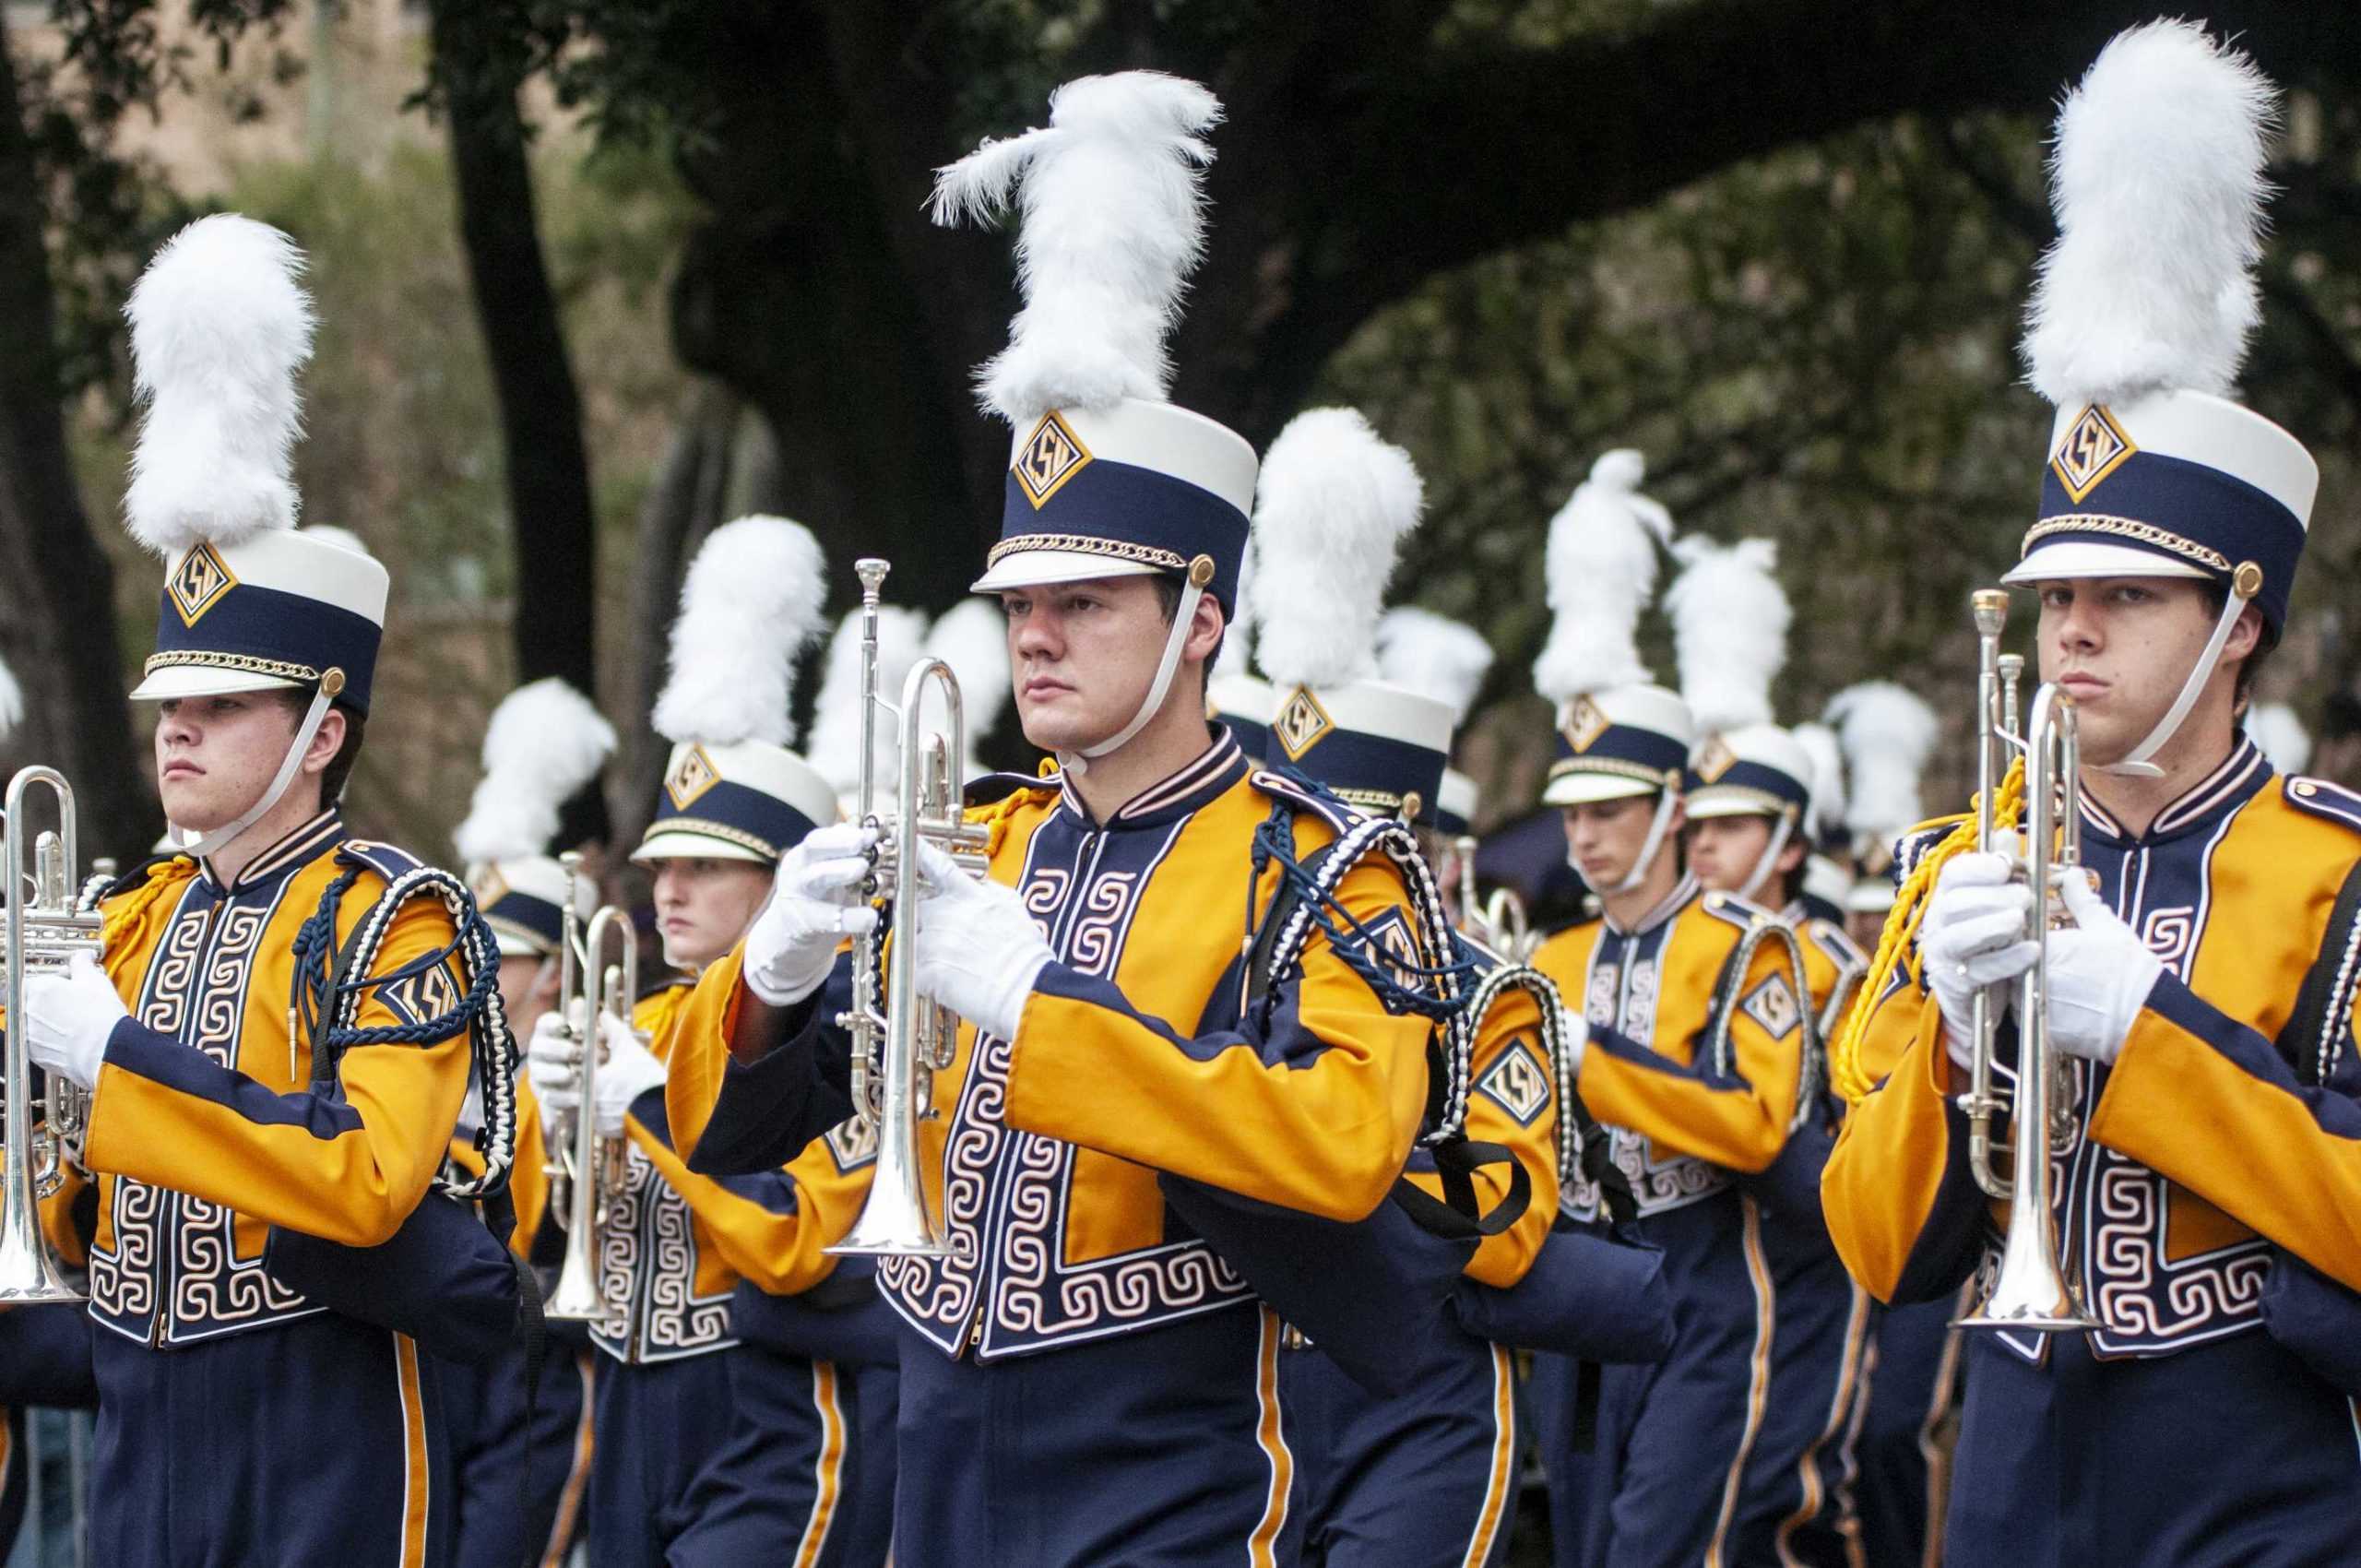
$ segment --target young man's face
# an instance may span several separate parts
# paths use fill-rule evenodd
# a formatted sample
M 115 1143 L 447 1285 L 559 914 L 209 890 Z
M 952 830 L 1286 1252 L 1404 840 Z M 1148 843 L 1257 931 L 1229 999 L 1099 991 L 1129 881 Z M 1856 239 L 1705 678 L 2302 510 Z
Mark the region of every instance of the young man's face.
M 258 800 L 280 767 L 300 722 L 291 704 L 275 692 L 262 692 L 172 699 L 160 704 L 154 744 L 160 792 L 166 817 L 176 827 L 204 835 L 232 821 Z M 344 717 L 331 708 L 306 754 L 305 771 L 316 777 L 332 758 L 344 735 Z
M 1170 629 L 1154 578 L 1137 575 L 1003 591 L 1001 597 L 1006 617 L 1012 683 L 1019 721 L 1028 743 L 1046 751 L 1078 751 L 1105 741 L 1132 721 L 1151 687 Z M 1184 649 L 1184 659 L 1208 658 L 1220 634 L 1220 613 L 1209 597 L 1199 604 L 1198 622 Z
M 2216 613 L 2203 584 L 2192 579 L 2159 577 L 2047 580 L 2037 584 L 2040 605 L 2038 648 L 2040 679 L 2059 686 L 2077 702 L 2082 752 L 2086 764 L 2107 764 L 2123 758 L 2153 731 L 2174 702 L 2212 634 Z M 2253 652 L 2260 627 L 2260 613 L 2249 608 L 2225 647 L 2225 663 L 2214 678 L 2227 683 L 2235 678 L 2228 662 Z
M 1658 797 L 1653 793 L 1566 806 L 1561 811 L 1572 861 L 1593 890 L 1601 892 L 1619 886 L 1641 859 L 1657 807 Z M 1668 831 L 1678 832 L 1681 823 L 1681 813 L 1676 807 Z
M 694 973 L 724 956 L 745 932 L 765 900 L 773 881 L 773 869 L 764 863 L 723 858 L 682 858 L 659 861 L 654 877 L 655 909 L 667 962 L 676 968 Z
M 1741 894 L 1769 847 L 1774 828 L 1771 819 L 1755 814 L 1696 818 L 1688 826 L 1688 866 L 1706 889 Z

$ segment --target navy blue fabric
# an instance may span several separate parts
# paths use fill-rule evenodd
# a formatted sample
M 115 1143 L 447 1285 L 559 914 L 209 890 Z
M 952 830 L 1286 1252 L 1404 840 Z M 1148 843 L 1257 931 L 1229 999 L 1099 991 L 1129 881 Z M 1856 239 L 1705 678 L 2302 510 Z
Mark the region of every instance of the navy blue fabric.
M 1949 1479 L 1930 1467 L 1928 1454 L 1937 1440 L 1935 1428 L 1955 1401 L 1962 1346 L 1949 1321 L 1964 1309 L 1961 1297 L 1879 1310 L 1874 1334 L 1876 1355 L 1856 1450 L 1856 1501 L 1868 1562 L 1910 1564 L 1925 1561 L 1928 1531 L 1940 1526 L 1940 1491 Z
M 896 1568 L 1198 1568 L 1209 1563 L 1244 1563 L 1273 1483 L 1273 1467 L 1256 1437 L 1261 1412 L 1257 1391 L 1264 1313 L 1223 1310 L 1139 1332 L 989 1362 L 949 1359 L 904 1322 L 895 1556 Z
M 899 1373 L 898 1352 L 896 1359 L 880 1365 L 859 1364 L 849 1368 L 858 1432 L 854 1455 L 852 1508 L 844 1524 L 846 1534 L 841 1568 L 884 1568 L 891 1551 L 897 1471 Z M 887 1327 L 899 1323 L 887 1313 Z
M 488 921 L 507 923 L 531 932 L 554 947 L 562 936 L 562 909 L 556 903 L 511 889 L 481 911 Z
M 1577 754 L 1562 730 L 1556 733 L 1553 756 L 1556 763 L 1581 763 L 1606 760 L 1636 764 L 1662 777 L 1677 777 L 1686 768 L 1687 746 L 1672 737 L 1637 726 L 1613 723 L 1588 747 Z
M 15 1306 L 0 1313 L 0 1406 L 95 1409 L 99 1390 L 92 1367 L 92 1322 L 80 1303 L 61 1303 Z
M 1615 1240 L 1591 1226 L 1560 1216 L 1522 1281 L 1505 1290 L 1467 1279 L 1457 1282 L 1450 1306 L 1458 1326 L 1482 1339 L 1599 1362 L 1655 1362 L 1670 1351 L 1675 1329 L 1674 1301 L 1666 1276 L 1663 1250 L 1638 1241 Z
M 1218 713 L 1214 716 L 1229 731 L 1246 755 L 1260 758 L 1267 755 L 1271 743 L 1268 725 L 1227 713 Z
M 2086 1336 L 2052 1336 L 2045 1365 L 2023 1362 L 1987 1333 L 1968 1335 L 1965 1403 L 1954 1465 L 1945 1556 L 1950 1568 L 2319 1568 L 2351 1563 L 2361 1531 L 2361 1476 L 2351 1404 L 2265 1334 L 2244 1333 L 2167 1356 L 2094 1360 Z
M 895 1365 L 898 1351 L 894 1315 L 877 1290 L 873 1258 L 844 1257 L 822 1283 L 798 1295 L 774 1295 L 742 1280 L 733 1293 L 730 1313 L 731 1330 L 742 1342 L 759 1345 L 771 1351 L 854 1365 Z
M 659 790 L 654 827 L 659 828 L 671 820 L 684 816 L 738 829 L 783 852 L 813 830 L 815 825 L 803 814 L 781 799 L 744 784 L 725 780 L 715 783 L 691 800 L 686 809 L 676 806 L 669 791 Z
M 1444 753 L 1408 742 L 1337 726 L 1325 731 L 1299 757 L 1289 757 L 1275 734 L 1266 734 L 1263 751 L 1264 759 L 1275 765 L 1294 766 L 1330 790 L 1376 791 L 1406 799 L 1415 791 L 1421 803 L 1416 821 L 1422 826 L 1433 826 L 1437 818 L 1436 807 L 1447 758 Z
M 808 1360 L 742 1345 L 718 1360 L 728 1364 L 729 1404 L 704 1412 L 708 1425 L 726 1425 L 727 1436 L 694 1480 L 682 1507 L 688 1523 L 647 1568 L 742 1568 L 746 1565 L 793 1565 L 807 1537 L 816 1538 L 815 1568 L 845 1568 L 849 1505 L 857 1494 L 858 1425 L 849 1382 L 833 1368 L 820 1369 Z M 823 1386 L 831 1390 L 842 1426 L 836 1437 L 844 1444 L 825 1519 L 814 1516 L 821 1500 L 817 1475 L 826 1434 L 817 1402 Z M 602 1556 L 594 1538 L 593 1562 Z M 601 1442 L 610 1429 L 601 1423 Z
M 1740 760 L 1733 763 L 1714 779 L 1707 780 L 1691 768 L 1685 775 L 1689 792 L 1707 788 L 1741 789 L 1767 793 L 1802 812 L 1809 807 L 1809 790 L 1803 782 L 1783 770 L 1758 762 Z
M 341 669 L 347 681 L 338 701 L 366 714 L 382 630 L 360 614 L 308 597 L 241 583 L 225 590 L 191 625 L 184 623 L 168 587 L 160 598 L 156 643 L 157 653 L 197 652 L 225 654 L 303 665 L 321 671 Z
M 2078 503 L 2071 499 L 2055 468 L 2045 468 L 2041 501 L 2042 522 L 2081 516 L 2120 517 L 2152 525 L 2220 553 L 2232 566 L 2252 560 L 2263 569 L 2263 585 L 2255 602 L 2274 627 L 2284 625 L 2291 589 L 2305 541 L 2304 525 L 2289 508 L 2257 487 L 2216 468 L 2153 452 L 2134 451 Z M 2073 540 L 2140 547 L 2138 540 L 2096 529 L 2065 529 L 2045 535 L 2042 544 Z M 2215 580 L 2228 583 L 2229 572 L 2211 572 Z
M 455 1568 L 514 1568 L 540 1562 L 549 1547 L 568 1484 L 574 1478 L 588 1377 L 585 1357 L 552 1351 L 528 1410 L 525 1357 L 519 1348 L 480 1367 L 442 1364 L 440 1371 L 457 1490 Z
M 2287 1251 L 2274 1246 L 2272 1265 L 2265 1277 L 2261 1303 L 2264 1324 L 2272 1336 L 2299 1358 L 2319 1376 L 2347 1395 L 2361 1397 L 2361 1296 Z
M 103 1061 L 176 1091 L 226 1107 L 249 1122 L 261 1124 L 300 1127 L 324 1142 L 363 1130 L 359 1112 L 348 1104 L 318 1093 L 275 1094 L 261 1084 L 126 1015 L 113 1026 Z
M 411 1475 L 397 1336 L 336 1314 L 323 1313 L 160 1352 L 110 1331 L 95 1335 L 93 1360 L 101 1399 L 91 1457 L 90 1562 L 142 1568 L 310 1568 L 385 1562 L 401 1535 L 411 1489 L 423 1487 L 428 1505 L 427 1568 L 446 1568 L 451 1561 L 454 1491 L 438 1363 L 416 1357 L 428 1461 L 424 1478 Z
M 1288 1513 L 1277 1559 L 1306 1568 L 1455 1568 L 1465 1562 L 1484 1527 L 1501 1424 L 1500 1376 L 1492 1345 L 1454 1332 L 1419 1360 L 1403 1394 L 1379 1399 L 1314 1347 L 1280 1351 L 1278 1382 L 1285 1435 L 1296 1464 Z M 1505 1562 L 1516 1502 L 1516 1479 L 1512 1462 L 1488 1552 L 1477 1561 L 1489 1566 Z M 1513 1451 L 1515 1420 L 1511 1413 L 1507 1436 Z
M 1093 458 L 1073 472 L 1038 510 L 1013 471 L 1005 479 L 1002 542 L 1035 534 L 1074 535 L 1121 541 L 1171 552 L 1187 563 L 1201 554 L 1211 557 L 1216 570 L 1207 590 L 1220 604 L 1227 618 L 1234 618 L 1239 573 L 1250 526 L 1245 513 L 1211 492 L 1168 474 L 1105 458 Z
M 513 1255 L 471 1207 L 430 1191 L 386 1243 L 364 1249 L 326 1241 L 281 1226 L 270 1227 L 261 1261 L 265 1273 L 314 1302 L 367 1324 L 409 1334 L 432 1356 L 467 1365 L 493 1360 L 515 1343 L 521 1294 Z

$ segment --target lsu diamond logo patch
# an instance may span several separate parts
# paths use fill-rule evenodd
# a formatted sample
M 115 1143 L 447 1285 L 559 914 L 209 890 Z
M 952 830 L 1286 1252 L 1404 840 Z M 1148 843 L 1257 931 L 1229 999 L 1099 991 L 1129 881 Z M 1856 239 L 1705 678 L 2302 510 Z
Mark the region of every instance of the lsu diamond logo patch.
M 168 578 L 168 591 L 184 624 L 192 626 L 237 583 L 210 544 L 200 542 L 186 553 Z
M 1774 973 L 1755 988 L 1740 1004 L 1740 1010 L 1762 1027 L 1774 1040 L 1783 1039 L 1799 1025 L 1801 1015 L 1797 997 L 1786 976 Z
M 1019 449 L 1011 469 L 1032 506 L 1038 509 L 1093 458 L 1091 454 L 1056 411 L 1047 414 Z
M 2137 449 L 2105 405 L 2087 405 L 2072 424 L 2052 457 L 2051 467 L 2071 499 L 2078 505 Z
M 1550 1075 L 1534 1051 L 1520 1039 L 1477 1081 L 1476 1089 L 1499 1105 L 1522 1126 L 1530 1126 L 1549 1102 L 1551 1088 Z
M 1738 760 L 1734 753 L 1719 735 L 1712 737 L 1699 753 L 1692 766 L 1702 780 L 1710 783 L 1718 780 Z
M 1332 719 L 1307 688 L 1298 687 L 1281 706 L 1273 721 L 1272 728 L 1291 761 L 1298 760 L 1334 727 Z
M 676 810 L 683 810 L 721 780 L 718 772 L 701 746 L 692 745 L 682 755 L 665 779 L 666 791 Z
M 839 1172 L 848 1173 L 857 1168 L 873 1163 L 877 1156 L 878 1139 L 875 1126 L 859 1115 L 848 1119 L 823 1135 Z
M 1611 729 L 1611 719 L 1586 695 L 1576 698 L 1568 714 L 1563 731 L 1573 751 L 1578 754 L 1585 752 Z

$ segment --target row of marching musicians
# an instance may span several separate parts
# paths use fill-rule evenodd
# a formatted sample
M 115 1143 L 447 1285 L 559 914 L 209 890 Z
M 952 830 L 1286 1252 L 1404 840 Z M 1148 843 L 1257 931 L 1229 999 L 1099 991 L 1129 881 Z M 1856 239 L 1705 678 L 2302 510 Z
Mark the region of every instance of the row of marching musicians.
M 597 775 L 612 734 L 577 695 L 528 686 L 494 720 L 462 880 L 346 830 L 337 803 L 364 732 L 388 582 L 380 564 L 295 517 L 289 465 L 311 316 L 287 237 L 233 216 L 202 220 L 157 256 L 131 305 L 146 418 L 126 513 L 167 573 L 146 680 L 172 851 L 77 900 L 70 832 L 10 920 L 5 1294 L 23 1304 L 77 1296 L 57 1260 L 86 1269 L 97 1410 L 91 1560 L 196 1565 L 546 1561 L 583 1533 L 592 1562 L 1486 1563 L 1503 1560 L 1530 1408 L 1560 1560 L 1596 1564 L 1903 1562 L 1930 1550 L 1933 1477 L 1866 1457 L 1883 1386 L 1921 1455 L 1964 1355 L 1965 1399 L 1942 1550 L 1952 1562 L 2333 1562 L 2354 1533 L 2351 1016 L 2361 800 L 2271 769 L 2239 727 L 2254 669 L 2283 624 L 2316 472 L 2292 437 L 2225 399 L 2251 310 L 2266 87 L 2195 26 L 2160 23 L 2113 43 L 2065 112 L 2059 225 L 2029 354 L 2058 412 L 2037 522 L 2009 580 L 2039 589 L 2038 690 L 2019 715 L 2002 663 L 2005 599 L 1979 600 L 1978 809 L 1903 838 L 1894 909 L 1865 955 L 1805 895 L 1822 769 L 1770 709 L 1789 617 L 1764 546 L 1676 542 L 1631 453 L 1605 457 L 1551 527 L 1545 571 L 1556 623 L 1534 674 L 1559 718 L 1546 790 L 1598 912 L 1524 952 L 1480 940 L 1473 877 L 1434 874 L 1466 794 L 1445 763 L 1484 659 L 1463 630 L 1382 608 L 1421 499 L 1410 461 L 1344 409 L 1300 415 L 1265 454 L 1168 399 L 1164 339 L 1201 246 L 1209 92 L 1145 72 L 1070 83 L 1046 127 L 944 171 L 944 220 L 1021 208 L 1026 306 L 982 389 L 1013 436 L 1002 535 L 974 588 L 999 602 L 1014 719 L 1044 770 L 967 780 L 958 683 L 919 661 L 889 708 L 883 563 L 860 562 L 847 732 L 790 751 L 791 674 L 831 579 L 809 533 L 771 517 L 718 529 L 690 567 L 656 725 L 673 742 L 643 859 L 674 985 L 636 995 L 637 941 L 549 850 L 562 800 Z M 2123 137 L 2160 141 L 2188 232 L 2161 248 L 2108 194 Z M 1653 684 L 1636 636 L 1667 548 L 1681 692 Z M 46 1078 L 42 1158 L 33 1158 L 32 1067 Z

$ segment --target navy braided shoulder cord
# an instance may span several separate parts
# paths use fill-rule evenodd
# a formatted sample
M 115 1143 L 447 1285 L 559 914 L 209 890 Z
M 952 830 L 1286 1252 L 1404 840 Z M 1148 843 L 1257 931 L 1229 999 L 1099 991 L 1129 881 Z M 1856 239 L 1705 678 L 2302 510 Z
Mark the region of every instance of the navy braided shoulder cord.
M 1314 930 L 1327 936 L 1332 951 L 1368 983 L 1390 1012 L 1415 1013 L 1436 1021 L 1444 1035 L 1445 1088 L 1441 1112 L 1419 1142 L 1430 1147 L 1460 1136 L 1469 1095 L 1474 1036 L 1463 988 L 1477 968 L 1474 958 L 1422 963 L 1376 955 L 1377 938 L 1335 895 L 1344 877 L 1367 856 L 1381 853 L 1393 861 L 1409 888 L 1422 956 L 1430 958 L 1457 950 L 1438 886 L 1407 826 L 1392 818 L 1365 817 L 1354 823 L 1313 870 L 1307 870 L 1293 855 L 1291 823 L 1277 815 L 1257 827 L 1252 850 L 1257 869 L 1274 862 L 1281 869 L 1283 891 L 1294 898 L 1271 955 L 1267 974 L 1270 996 L 1299 968 Z M 1398 980 L 1400 974 L 1432 982 L 1432 989 Z
M 355 977 L 338 981 L 329 974 L 336 910 L 362 868 L 350 861 L 295 938 L 296 997 L 301 1025 L 314 1044 L 314 1082 L 331 1076 L 344 1051 L 358 1045 L 439 1043 L 467 1029 L 471 1037 L 474 1069 L 482 1091 L 484 1119 L 474 1138 L 484 1173 L 470 1180 L 447 1171 L 436 1179 L 439 1191 L 468 1202 L 504 1191 L 514 1163 L 519 1115 L 515 1076 L 516 1047 L 499 992 L 497 944 L 464 883 L 439 868 L 418 866 L 394 879 L 357 925 L 342 961 L 343 971 Z M 469 988 L 455 1007 L 415 1024 L 362 1027 L 354 1021 L 366 992 L 436 969 L 457 956 Z M 369 973 L 395 917 L 410 899 L 436 897 L 455 921 L 451 944 L 381 975 Z

